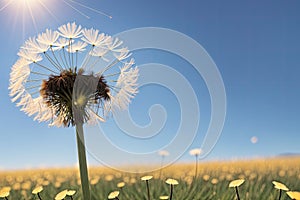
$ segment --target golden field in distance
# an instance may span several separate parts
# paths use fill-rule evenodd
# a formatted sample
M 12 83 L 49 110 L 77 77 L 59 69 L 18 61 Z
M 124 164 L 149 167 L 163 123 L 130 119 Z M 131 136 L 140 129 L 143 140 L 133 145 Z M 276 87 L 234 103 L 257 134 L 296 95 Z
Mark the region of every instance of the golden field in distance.
M 278 199 L 279 190 L 273 187 L 272 181 L 277 181 L 287 186 L 290 191 L 300 191 L 300 157 L 282 157 L 280 158 L 230 161 L 207 162 L 199 163 L 197 175 L 195 178 L 195 163 L 181 164 L 175 164 L 165 168 L 160 171 L 151 172 L 146 174 L 120 172 L 104 167 L 91 167 L 89 171 L 92 199 L 99 200 L 107 199 L 110 192 L 115 191 L 120 191 L 119 200 L 147 200 L 147 190 L 145 182 L 141 180 L 142 176 L 149 175 L 153 176 L 149 183 L 151 199 L 158 199 L 162 196 L 169 196 L 170 190 L 169 184 L 164 183 L 166 179 L 171 178 L 176 179 L 179 184 L 174 186 L 173 200 L 225 200 L 236 199 L 235 189 L 229 188 L 229 184 L 232 180 L 241 179 L 246 181 L 238 187 L 241 200 L 271 200 Z M 74 168 L 64 168 L 60 169 L 47 169 L 35 170 L 13 171 L 0 171 L 0 188 L 10 187 L 10 192 L 7 199 L 19 199 L 23 200 L 39 199 L 37 195 L 32 193 L 33 189 L 40 185 L 44 188 L 39 194 L 41 198 L 46 200 L 53 199 L 60 192 L 67 189 L 76 191 L 72 198 L 78 200 L 82 199 L 81 197 L 79 171 Z M 281 197 L 282 200 L 292 199 L 283 191 Z M 72 199 L 69 196 L 64 199 Z

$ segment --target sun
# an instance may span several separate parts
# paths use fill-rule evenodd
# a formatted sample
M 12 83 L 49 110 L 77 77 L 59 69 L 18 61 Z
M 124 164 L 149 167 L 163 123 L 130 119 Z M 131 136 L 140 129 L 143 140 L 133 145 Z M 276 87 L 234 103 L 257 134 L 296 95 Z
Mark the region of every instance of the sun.
M 0 14 L 5 11 L 6 18 L 8 14 L 15 22 L 15 24 L 22 26 L 23 32 L 23 36 L 25 31 L 25 26 L 31 23 L 32 27 L 38 32 L 38 25 L 42 19 L 47 19 L 51 18 L 60 23 L 58 12 L 52 5 L 57 5 L 62 4 L 58 7 L 62 7 L 64 6 L 74 11 L 85 18 L 90 19 L 90 16 L 85 11 L 93 12 L 106 17 L 110 19 L 113 17 L 101 11 L 79 2 L 75 0 L 2 0 L 0 3 Z

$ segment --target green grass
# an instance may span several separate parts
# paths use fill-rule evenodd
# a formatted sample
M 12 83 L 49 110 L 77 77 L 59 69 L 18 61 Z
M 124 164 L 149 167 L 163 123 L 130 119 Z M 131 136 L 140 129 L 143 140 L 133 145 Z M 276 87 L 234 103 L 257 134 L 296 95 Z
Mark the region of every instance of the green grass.
M 280 159 L 257 160 L 249 161 L 223 162 L 199 163 L 198 177 L 193 180 L 194 164 L 176 164 L 167 168 L 163 169 L 163 177 L 159 179 L 159 171 L 147 173 L 155 177 L 149 181 L 150 188 L 151 200 L 158 200 L 161 195 L 169 195 L 170 187 L 164 182 L 168 178 L 173 178 L 179 181 L 179 185 L 174 186 L 173 200 L 232 200 L 236 199 L 234 189 L 228 187 L 230 181 L 241 178 L 245 179 L 245 183 L 239 187 L 240 196 L 242 200 L 273 200 L 278 199 L 279 191 L 274 188 L 272 182 L 274 180 L 284 183 L 290 190 L 300 191 L 300 158 L 284 158 Z M 80 189 L 78 169 L 51 169 L 47 170 L 36 170 L 24 171 L 0 172 L 0 189 L 5 186 L 9 186 L 12 188 L 8 199 L 19 200 L 24 200 L 38 199 L 38 197 L 30 193 L 36 185 L 43 185 L 44 189 L 40 195 L 44 200 L 54 199 L 56 194 L 65 189 L 74 189 L 78 192 L 72 197 L 77 200 L 82 200 L 82 195 Z M 147 200 L 147 190 L 145 182 L 139 179 L 146 174 L 133 174 L 120 172 L 104 168 L 90 168 L 90 180 L 99 178 L 99 181 L 94 181 L 94 185 L 91 185 L 91 194 L 93 200 L 105 200 L 110 192 L 116 190 L 120 191 L 119 200 Z M 126 182 L 125 186 L 121 189 L 116 187 L 118 182 Z M 280 200 L 286 200 L 290 199 L 284 191 Z M 212 178 L 217 179 L 216 185 L 211 182 Z

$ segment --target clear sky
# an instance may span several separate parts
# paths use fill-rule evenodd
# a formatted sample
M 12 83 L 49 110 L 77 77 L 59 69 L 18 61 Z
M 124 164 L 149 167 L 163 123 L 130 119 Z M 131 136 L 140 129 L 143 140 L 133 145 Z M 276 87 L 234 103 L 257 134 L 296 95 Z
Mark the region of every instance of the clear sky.
M 300 0 L 282 1 L 277 0 L 261 1 L 218 1 L 214 0 L 206 1 L 192 0 L 188 1 L 168 0 L 161 1 L 157 0 L 148 1 L 132 0 L 128 1 L 106 0 L 91 1 L 75 0 L 25 0 L 13 1 L 5 8 L 5 4 L 10 0 L 1 0 L 0 5 L 1 44 L 0 53 L 1 64 L 0 71 L 0 103 L 1 107 L 0 154 L 0 169 L 15 169 L 48 166 L 74 166 L 77 162 L 77 152 L 74 128 L 50 128 L 44 123 L 39 124 L 19 110 L 10 100 L 8 88 L 10 68 L 18 58 L 17 52 L 27 37 L 34 36 L 48 28 L 55 29 L 61 25 L 73 21 L 85 27 L 93 27 L 111 35 L 134 28 L 147 27 L 162 27 L 178 31 L 197 41 L 207 52 L 215 62 L 222 77 L 226 91 L 227 105 L 226 119 L 222 133 L 215 147 L 204 160 L 263 157 L 274 156 L 284 153 L 300 153 L 300 115 L 300 89 L 300 26 Z M 112 133 L 108 136 L 112 142 L 128 151 L 139 151 L 144 152 L 156 150 L 175 137 L 181 118 L 178 100 L 168 89 L 157 85 L 142 86 L 139 93 L 130 106 L 130 110 L 133 120 L 142 127 L 150 123 L 148 109 L 155 104 L 162 104 L 167 114 L 166 123 L 159 134 L 149 140 L 140 140 L 136 142 L 130 137 L 125 137 L 110 118 L 102 129 Z M 137 65 L 156 63 L 167 65 L 181 74 L 189 81 L 196 94 L 201 112 L 198 134 L 188 150 L 200 147 L 209 124 L 211 111 L 210 97 L 203 79 L 188 62 L 168 52 L 153 50 L 133 52 Z M 192 160 L 187 151 L 178 161 Z M 113 19 L 85 7 L 85 6 L 110 14 Z M 89 156 L 89 163 L 95 165 L 99 162 Z M 127 163 L 125 158 L 120 163 Z M 159 158 L 152 162 L 159 162 Z M 196 116 L 188 116 L 192 119 Z

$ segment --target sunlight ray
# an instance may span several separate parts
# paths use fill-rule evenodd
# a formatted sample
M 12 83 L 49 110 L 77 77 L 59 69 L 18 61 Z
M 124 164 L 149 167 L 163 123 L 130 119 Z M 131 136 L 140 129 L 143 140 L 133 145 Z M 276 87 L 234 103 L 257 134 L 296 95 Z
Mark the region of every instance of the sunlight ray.
M 60 23 L 60 21 L 58 19 L 50 9 L 40 0 L 38 0 L 38 1 L 43 8 L 54 18 L 56 22 Z
M 73 6 L 69 3 L 64 0 L 62 1 L 74 10 L 80 14 L 88 19 L 90 19 L 90 17 L 79 10 Z
M 72 0 L 67 0 L 69 1 L 80 6 L 90 10 L 94 12 L 105 16 L 111 19 L 112 19 L 112 16 L 107 14 L 108 13 L 105 13 L 90 7 L 76 1 Z
M 9 1 L 4 5 L 0 8 L 0 13 L 2 11 L 7 7 L 14 1 L 12 0 Z
M 30 14 L 34 27 L 36 32 L 38 32 L 36 21 L 31 8 L 28 2 L 26 0 L 26 5 Z

